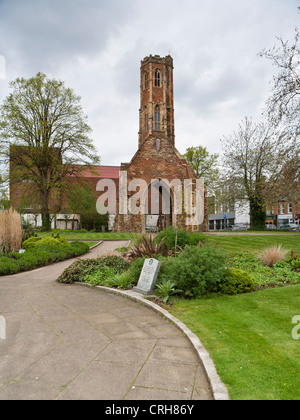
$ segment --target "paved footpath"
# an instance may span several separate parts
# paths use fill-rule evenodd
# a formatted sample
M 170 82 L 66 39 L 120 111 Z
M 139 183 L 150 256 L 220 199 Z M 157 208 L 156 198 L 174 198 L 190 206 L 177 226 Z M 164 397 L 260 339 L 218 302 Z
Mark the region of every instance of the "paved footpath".
M 56 283 L 56 279 L 73 260 L 69 260 L 29 272 L 8 276 L 0 277 L 0 315 L 5 318 L 6 330 L 5 339 L 0 338 L 0 400 L 123 400 L 186 400 L 213 399 L 213 395 L 200 361 L 190 343 L 181 331 L 153 310 L 129 299 L 92 288 Z M 89 252 L 84 258 L 91 258 L 126 244 L 121 242 L 104 242 Z

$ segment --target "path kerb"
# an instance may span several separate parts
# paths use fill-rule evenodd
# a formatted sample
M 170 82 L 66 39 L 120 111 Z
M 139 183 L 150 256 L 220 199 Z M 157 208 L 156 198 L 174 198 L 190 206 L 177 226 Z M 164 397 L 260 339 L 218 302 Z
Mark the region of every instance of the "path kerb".
M 151 308 L 163 316 L 175 325 L 186 337 L 190 342 L 199 358 L 203 366 L 212 389 L 214 400 L 229 400 L 229 395 L 226 387 L 219 377 L 214 363 L 209 354 L 202 344 L 198 337 L 180 320 L 161 307 L 140 294 L 132 290 L 125 290 L 127 291 L 101 286 L 93 286 L 86 283 L 79 283 L 78 281 L 77 285 L 89 287 L 94 287 L 108 293 L 113 293 L 140 303 Z

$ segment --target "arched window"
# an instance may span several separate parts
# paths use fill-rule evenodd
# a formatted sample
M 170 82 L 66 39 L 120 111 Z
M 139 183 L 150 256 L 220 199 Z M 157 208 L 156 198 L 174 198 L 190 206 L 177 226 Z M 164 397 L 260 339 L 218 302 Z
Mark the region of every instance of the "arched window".
M 144 74 L 144 89 L 147 89 L 148 88 L 149 80 L 148 72 L 146 71 Z
M 156 69 L 154 75 L 154 83 L 155 87 L 160 87 L 161 85 L 161 74 L 159 69 Z
M 155 123 L 155 130 L 160 130 L 160 110 L 158 104 L 155 108 L 155 113 L 154 117 Z
M 148 113 L 145 114 L 144 128 L 144 132 L 147 132 L 149 128 L 149 122 Z

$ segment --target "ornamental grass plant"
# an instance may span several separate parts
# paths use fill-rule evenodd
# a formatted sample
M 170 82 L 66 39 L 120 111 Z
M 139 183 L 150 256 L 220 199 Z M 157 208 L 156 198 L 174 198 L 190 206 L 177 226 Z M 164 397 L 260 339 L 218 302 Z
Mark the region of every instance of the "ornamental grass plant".
M 0 250 L 5 254 L 18 251 L 21 247 L 22 241 L 22 235 L 21 218 L 18 212 L 12 208 L 8 208 L 10 209 L 5 210 L 0 213 Z
M 280 245 L 276 245 L 278 246 L 273 246 L 265 249 L 261 254 L 260 257 L 263 264 L 269 267 L 273 267 L 278 261 L 283 261 L 286 257 L 289 251 L 285 249 Z

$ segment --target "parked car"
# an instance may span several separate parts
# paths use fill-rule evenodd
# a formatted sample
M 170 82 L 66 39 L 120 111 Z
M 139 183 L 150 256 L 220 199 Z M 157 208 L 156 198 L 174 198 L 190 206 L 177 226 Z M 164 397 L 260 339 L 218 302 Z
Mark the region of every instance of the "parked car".
M 300 233 L 300 226 L 296 224 L 292 223 L 294 224 L 285 224 L 280 226 L 280 229 L 294 231 L 299 231 Z
M 244 231 L 248 229 L 246 226 L 240 226 L 234 225 L 231 227 L 232 231 Z
M 276 230 L 277 229 L 276 225 L 272 224 L 266 224 L 266 229 L 271 229 Z

